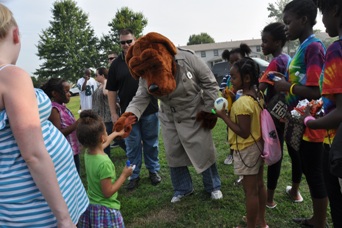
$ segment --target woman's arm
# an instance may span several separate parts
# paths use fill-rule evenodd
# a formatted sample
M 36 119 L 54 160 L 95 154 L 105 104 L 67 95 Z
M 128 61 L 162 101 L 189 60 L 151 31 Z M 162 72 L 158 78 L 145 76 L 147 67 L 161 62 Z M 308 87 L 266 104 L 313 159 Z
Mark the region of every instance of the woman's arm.
M 102 87 L 103 93 L 106 97 L 108 94 L 108 90 L 106 88 L 107 80 L 104 80 L 103 86 Z
M 74 226 L 69 215 L 67 206 L 60 190 L 52 161 L 46 149 L 43 139 L 38 110 L 37 101 L 30 76 L 26 72 L 19 68 L 15 67 L 8 67 L 3 70 L 4 74 L 9 75 L 2 78 L 1 83 L 3 83 L 7 89 L 2 94 L 7 114 L 8 114 L 10 125 L 22 156 L 26 163 L 37 186 L 43 195 L 56 218 L 59 226 L 62 227 Z

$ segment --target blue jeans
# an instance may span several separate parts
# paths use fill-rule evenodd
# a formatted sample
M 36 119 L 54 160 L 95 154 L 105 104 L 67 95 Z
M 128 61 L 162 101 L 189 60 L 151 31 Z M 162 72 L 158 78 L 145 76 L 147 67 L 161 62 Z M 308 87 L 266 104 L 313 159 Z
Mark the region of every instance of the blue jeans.
M 142 116 L 138 122 L 132 126 L 132 130 L 129 136 L 125 138 L 126 150 L 126 154 L 131 164 L 136 166 L 130 179 L 135 179 L 139 177 L 140 171 L 142 164 L 142 155 L 144 152 L 144 160 L 146 168 L 152 173 L 157 173 L 160 169 L 159 160 L 158 155 L 159 151 L 158 147 L 159 121 L 157 113 L 153 113 L 153 114 Z
M 189 193 L 193 190 L 192 180 L 187 166 L 182 166 L 184 167 L 170 167 L 170 171 L 172 184 L 174 189 L 174 196 L 181 195 L 185 195 Z M 220 178 L 217 170 L 216 163 L 215 163 L 210 167 L 202 172 L 203 182 L 204 188 L 206 192 L 210 193 L 216 190 L 220 190 L 221 184 Z

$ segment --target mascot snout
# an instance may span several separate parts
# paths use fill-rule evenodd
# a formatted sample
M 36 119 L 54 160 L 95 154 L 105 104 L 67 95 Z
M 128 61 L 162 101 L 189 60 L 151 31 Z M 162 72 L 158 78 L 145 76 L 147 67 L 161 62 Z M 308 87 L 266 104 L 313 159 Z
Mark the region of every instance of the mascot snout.
M 158 85 L 154 84 L 151 84 L 148 89 L 150 93 L 156 93 L 159 89 Z

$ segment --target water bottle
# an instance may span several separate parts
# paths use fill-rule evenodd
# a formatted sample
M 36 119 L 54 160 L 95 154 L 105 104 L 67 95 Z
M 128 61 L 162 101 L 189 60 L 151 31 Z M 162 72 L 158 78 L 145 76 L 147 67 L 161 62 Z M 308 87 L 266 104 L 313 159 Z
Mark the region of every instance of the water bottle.
M 243 90 L 239 90 L 236 92 L 235 99 L 236 100 L 243 95 Z
M 268 79 L 272 81 L 277 81 L 281 80 L 281 78 L 272 73 L 269 73 L 268 75 Z

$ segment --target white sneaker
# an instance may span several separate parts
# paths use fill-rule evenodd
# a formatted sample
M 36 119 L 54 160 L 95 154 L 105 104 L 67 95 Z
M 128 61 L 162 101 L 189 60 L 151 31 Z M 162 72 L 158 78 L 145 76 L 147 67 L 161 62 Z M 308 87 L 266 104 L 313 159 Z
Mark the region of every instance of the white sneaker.
M 220 190 L 216 190 L 212 192 L 211 193 L 211 199 L 218 200 L 218 199 L 222 199 L 223 197 L 223 195 L 221 191 Z
M 173 196 L 171 200 L 171 203 L 175 203 L 181 201 L 181 197 L 182 198 L 185 196 L 183 195 L 176 195 L 178 196 Z
M 175 203 L 181 201 L 182 198 L 190 195 L 193 194 L 194 190 L 192 190 L 192 191 L 184 195 L 181 195 L 173 196 L 171 200 L 171 203 Z
M 224 161 L 224 164 L 229 165 L 233 163 L 233 157 L 230 153 Z

